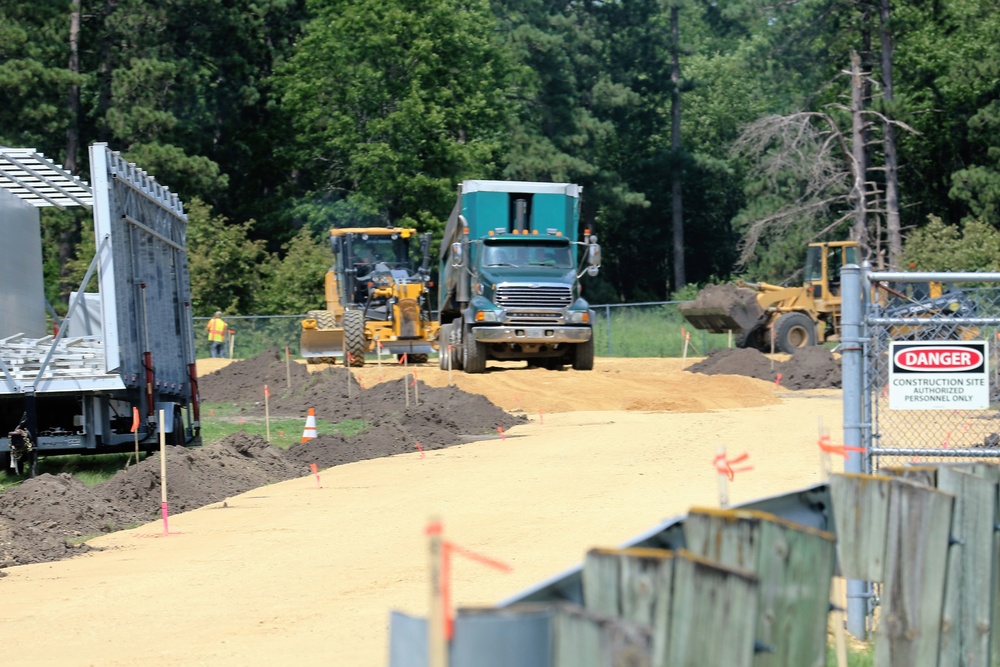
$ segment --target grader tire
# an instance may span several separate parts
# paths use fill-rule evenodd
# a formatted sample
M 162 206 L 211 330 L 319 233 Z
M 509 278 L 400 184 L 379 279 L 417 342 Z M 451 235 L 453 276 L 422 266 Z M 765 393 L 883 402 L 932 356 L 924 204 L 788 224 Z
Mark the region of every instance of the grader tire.
M 361 311 L 353 310 L 346 310 L 343 318 L 344 332 L 344 365 L 352 367 L 363 367 L 365 363 L 365 355 L 367 348 L 364 323 L 364 315 Z

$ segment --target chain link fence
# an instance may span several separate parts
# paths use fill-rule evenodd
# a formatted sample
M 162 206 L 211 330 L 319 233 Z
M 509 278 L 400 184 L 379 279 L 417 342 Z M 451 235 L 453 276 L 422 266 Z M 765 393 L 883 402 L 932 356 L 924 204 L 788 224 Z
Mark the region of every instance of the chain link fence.
M 865 284 L 868 297 L 864 317 L 865 356 L 864 423 L 869 426 L 864 433 L 868 457 L 865 468 L 872 473 L 883 467 L 1000 457 L 1000 377 L 1000 274 L 906 274 L 870 273 Z M 900 355 L 909 350 L 911 359 L 934 359 L 933 353 L 969 350 L 974 357 L 980 349 L 984 354 L 979 368 L 962 370 L 942 368 L 908 369 Z M 975 276 L 975 282 L 961 280 Z
M 694 329 L 684 320 L 678 309 L 682 301 L 665 301 L 621 304 L 604 304 L 592 306 L 594 317 L 595 355 L 609 357 L 680 357 L 684 352 L 684 338 L 688 338 L 688 356 L 705 356 L 711 351 L 731 346 L 730 337 Z M 225 342 L 228 357 L 231 348 L 233 358 L 248 358 L 271 348 L 289 348 L 293 355 L 299 355 L 300 323 L 306 314 L 294 315 L 224 316 L 229 331 Z M 195 317 L 194 322 L 197 343 L 196 350 L 198 358 L 210 356 L 206 329 L 209 317 Z

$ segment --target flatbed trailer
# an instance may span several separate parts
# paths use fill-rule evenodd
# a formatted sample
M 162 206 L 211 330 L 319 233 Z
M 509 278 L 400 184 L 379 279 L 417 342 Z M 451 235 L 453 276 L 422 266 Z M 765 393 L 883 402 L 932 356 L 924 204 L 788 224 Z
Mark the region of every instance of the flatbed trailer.
M 131 451 L 137 446 L 146 452 L 158 447 L 161 431 L 171 445 L 200 445 L 200 421 L 186 242 L 187 219 L 178 196 L 100 142 L 90 146 L 91 186 L 31 149 L 0 148 L 0 278 L 4 288 L 0 301 L 0 467 L 33 474 L 40 454 L 89 454 Z M 47 330 L 45 313 L 50 307 L 44 297 L 39 207 L 83 206 L 93 211 L 95 254 L 78 291 L 71 295 L 67 314 L 56 331 Z M 94 275 L 98 284 L 97 293 L 84 293 Z

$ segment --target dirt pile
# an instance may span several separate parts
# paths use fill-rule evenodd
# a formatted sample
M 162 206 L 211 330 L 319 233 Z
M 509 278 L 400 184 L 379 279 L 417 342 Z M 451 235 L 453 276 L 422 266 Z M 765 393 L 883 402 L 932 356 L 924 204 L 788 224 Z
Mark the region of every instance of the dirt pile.
M 733 348 L 714 351 L 705 359 L 689 367 L 688 371 L 711 375 L 742 375 L 774 382 L 780 372 L 782 387 L 794 390 L 841 387 L 841 373 L 840 362 L 827 348 L 820 346 L 811 346 L 798 351 L 787 361 L 773 361 L 757 350 L 745 348 Z
M 179 513 L 221 501 L 254 488 L 308 474 L 311 462 L 324 468 L 345 463 L 417 451 L 417 444 L 429 451 L 496 434 L 498 426 L 505 429 L 526 421 L 526 417 L 508 414 L 482 396 L 447 387 L 431 387 L 421 382 L 398 380 L 363 389 L 343 367 L 312 374 L 298 364 L 292 364 L 293 388 L 287 391 L 285 363 L 280 350 L 270 350 L 254 358 L 232 364 L 201 379 L 200 392 L 203 401 L 236 403 L 244 414 L 263 414 L 263 385 L 271 387 L 270 415 L 303 416 L 311 406 L 328 422 L 363 419 L 368 428 L 353 437 L 326 435 L 283 451 L 259 437 L 241 431 L 218 442 L 198 449 L 168 448 L 166 454 L 170 513 Z M 85 544 L 73 545 L 78 540 L 159 519 L 160 513 L 160 461 L 158 453 L 119 472 L 102 484 L 90 488 L 70 475 L 41 475 L 0 493 L 0 567 L 59 560 L 91 549 Z

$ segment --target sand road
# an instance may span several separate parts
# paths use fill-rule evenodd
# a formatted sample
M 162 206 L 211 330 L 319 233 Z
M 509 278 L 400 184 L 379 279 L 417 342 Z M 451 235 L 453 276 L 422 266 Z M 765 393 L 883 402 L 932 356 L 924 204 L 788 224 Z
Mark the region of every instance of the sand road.
M 322 665 L 380 667 L 387 662 L 387 616 L 391 608 L 424 615 L 427 607 L 427 564 L 424 528 L 429 516 L 441 517 L 448 539 L 513 567 L 507 575 L 459 558 L 453 566 L 453 596 L 457 606 L 491 605 L 581 561 L 588 547 L 617 545 L 693 505 L 718 505 L 712 458 L 721 443 L 733 453 L 749 452 L 754 471 L 738 474 L 729 492 L 736 503 L 818 482 L 817 420 L 838 431 L 842 422 L 839 390 L 786 392 L 770 383 L 735 376 L 700 376 L 681 371 L 677 360 L 601 360 L 593 373 L 511 369 L 455 378 L 463 389 L 484 394 L 506 409 L 522 408 L 533 421 L 496 438 L 434 451 L 353 463 L 322 471 L 320 489 L 312 476 L 268 486 L 171 518 L 168 537 L 158 523 L 97 538 L 90 543 L 106 549 L 65 561 L 7 568 L 0 582 L 0 631 L 5 665 Z M 419 378 L 434 385 L 447 382 L 446 373 L 425 366 Z M 362 369 L 367 383 L 400 371 L 388 367 Z

